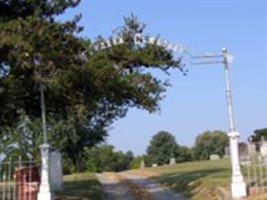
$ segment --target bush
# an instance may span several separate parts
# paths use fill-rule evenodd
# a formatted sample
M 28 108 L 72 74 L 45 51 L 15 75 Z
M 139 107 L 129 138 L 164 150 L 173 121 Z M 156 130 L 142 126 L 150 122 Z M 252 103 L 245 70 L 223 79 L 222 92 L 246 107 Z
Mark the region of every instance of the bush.
M 73 163 L 70 159 L 65 156 L 62 157 L 63 173 L 64 175 L 71 174 L 73 174 L 76 170 L 76 169 Z

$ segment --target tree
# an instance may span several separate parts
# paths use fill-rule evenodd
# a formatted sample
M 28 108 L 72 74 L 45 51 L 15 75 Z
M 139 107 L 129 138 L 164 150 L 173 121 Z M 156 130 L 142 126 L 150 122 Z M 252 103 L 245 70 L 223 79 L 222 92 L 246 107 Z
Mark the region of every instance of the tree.
M 114 171 L 118 172 L 121 171 L 125 170 L 130 169 L 130 164 L 132 161 L 134 157 L 133 158 L 133 154 L 130 150 L 125 154 L 121 151 L 116 152 L 115 150 L 114 152 L 114 147 L 110 145 L 100 145 L 102 146 L 91 148 L 86 150 L 85 166 L 87 171 L 93 172 Z
M 215 131 L 207 131 L 197 136 L 194 147 L 194 155 L 196 159 L 201 160 L 209 159 L 209 156 L 212 154 L 218 154 L 219 156 L 223 156 L 225 151 L 225 146 L 226 148 L 229 144 L 229 141 L 227 136 L 225 132 L 217 130 Z
M 264 128 L 260 129 L 254 130 L 254 133 L 251 137 L 252 142 L 259 142 L 263 139 L 267 140 L 267 128 Z
M 0 17 L 1 33 L 0 50 L 0 127 L 15 127 L 19 121 L 20 115 L 19 111 L 23 110 L 30 120 L 34 121 L 39 119 L 41 115 L 40 104 L 40 84 L 45 85 L 45 94 L 48 122 L 50 128 L 49 132 L 53 149 L 57 148 L 64 152 L 75 164 L 78 171 L 82 168 L 82 160 L 86 147 L 92 147 L 101 142 L 107 137 L 107 129 L 115 120 L 125 116 L 129 108 L 134 107 L 152 112 L 159 110 L 159 101 L 163 98 L 163 94 L 169 84 L 165 80 L 161 80 L 153 76 L 147 69 L 158 69 L 167 73 L 170 68 L 182 70 L 180 59 L 174 59 L 171 52 L 154 44 L 138 45 L 133 42 L 135 34 L 144 32 L 144 25 L 139 23 L 134 15 L 125 19 L 125 24 L 117 36 L 124 38 L 125 43 L 108 49 L 99 51 L 94 48 L 95 43 L 76 36 L 83 29 L 77 25 L 80 17 L 76 16 L 73 20 L 65 22 L 56 22 L 56 17 L 70 7 L 76 6 L 79 2 L 67 0 L 59 1 L 37 1 L 33 0 L 25 1 L 17 1 L 7 0 L 0 3 Z M 86 49 L 85 59 L 81 59 L 81 53 Z M 102 41 L 101 36 L 97 43 Z
M 130 168 L 131 163 L 135 157 L 132 151 L 131 152 L 130 150 L 126 152 L 125 155 L 125 167 L 123 168 L 127 169 L 131 169 Z
M 177 145 L 175 137 L 168 132 L 164 131 L 161 131 L 154 135 L 148 147 L 147 148 L 147 155 L 149 159 L 152 163 L 155 163 L 160 165 L 169 163 L 170 159 L 171 158 L 175 158 L 176 156 L 178 145 Z
M 176 152 L 175 156 L 176 160 L 176 162 L 181 162 L 192 161 L 193 159 L 193 154 L 192 149 L 189 148 L 185 146 L 178 146 Z
M 145 165 L 149 165 L 150 163 L 147 162 L 147 157 L 145 156 L 139 156 L 135 157 L 131 162 L 130 165 L 130 169 L 139 169 L 141 165 L 141 162 L 144 161 L 145 163 Z

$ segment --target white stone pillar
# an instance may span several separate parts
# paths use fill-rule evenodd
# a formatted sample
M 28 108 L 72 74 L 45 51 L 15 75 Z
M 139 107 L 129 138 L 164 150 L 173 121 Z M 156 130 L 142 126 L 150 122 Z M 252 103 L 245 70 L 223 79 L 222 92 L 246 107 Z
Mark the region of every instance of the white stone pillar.
M 43 144 L 40 146 L 41 152 L 41 158 L 42 162 L 41 173 L 41 181 L 39 190 L 38 195 L 38 200 L 52 200 L 52 196 L 50 188 L 49 177 L 49 145 L 47 144 Z
M 246 185 L 243 178 L 240 167 L 239 154 L 238 143 L 239 133 L 237 132 L 229 132 L 228 134 L 230 141 L 231 162 L 232 166 L 232 181 L 231 185 L 232 197 L 235 198 L 245 197 L 247 195 L 246 186 Z

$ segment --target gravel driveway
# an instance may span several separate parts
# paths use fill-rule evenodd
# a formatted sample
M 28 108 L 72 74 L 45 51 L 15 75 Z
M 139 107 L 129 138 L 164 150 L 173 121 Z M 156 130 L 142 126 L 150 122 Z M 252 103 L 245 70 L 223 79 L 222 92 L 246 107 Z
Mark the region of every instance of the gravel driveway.
M 96 175 L 99 181 L 101 182 L 103 191 L 104 193 L 104 200 L 135 200 L 132 196 L 128 187 L 120 182 L 119 180 L 114 179 L 114 177 L 109 174 L 104 173 L 102 174 L 98 174 Z
M 183 194 L 180 194 L 173 191 L 165 187 L 164 187 L 160 184 L 148 179 L 145 179 L 137 175 L 131 173 L 125 172 L 122 173 L 122 175 L 129 180 L 130 180 L 135 184 L 140 186 L 146 189 L 151 195 L 153 200 L 187 200 Z
M 181 194 L 175 193 L 175 192 L 151 180 L 143 178 L 135 174 L 134 174 L 127 172 L 124 172 L 117 174 L 118 175 L 138 186 L 143 188 L 144 189 L 148 192 L 149 192 L 153 200 L 188 200 Z M 131 194 L 131 192 L 127 185 L 123 184 L 118 180 L 113 177 L 116 177 L 116 173 L 110 174 L 112 173 L 106 173 L 102 174 L 97 174 L 98 179 L 102 183 L 103 187 L 103 191 L 105 194 L 105 200 L 139 200 L 134 198 Z

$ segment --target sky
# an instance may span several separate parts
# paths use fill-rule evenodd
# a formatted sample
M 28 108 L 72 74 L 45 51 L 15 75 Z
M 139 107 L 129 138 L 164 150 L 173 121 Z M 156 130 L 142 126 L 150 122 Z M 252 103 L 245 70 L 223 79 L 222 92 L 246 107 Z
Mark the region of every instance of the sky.
M 82 0 L 79 6 L 66 12 L 59 20 L 71 19 L 75 15 L 81 13 L 83 17 L 80 22 L 84 29 L 81 36 L 93 39 L 100 35 L 107 37 L 111 35 L 113 30 L 123 25 L 123 17 L 133 13 L 147 26 L 145 33 L 155 36 L 159 35 L 163 38 L 174 43 L 181 44 L 206 52 L 220 52 L 223 47 L 227 47 L 229 51 L 234 57 L 234 61 L 230 67 L 233 94 L 234 112 L 237 129 L 240 133 L 243 141 L 256 129 L 267 127 L 267 1 L 262 0 L 153 0 Z M 179 71 L 172 71 L 170 76 L 160 74 L 159 76 L 170 80 L 172 87 L 167 88 L 166 97 L 160 104 L 161 111 L 151 114 L 143 110 L 131 109 L 125 118 L 117 120 L 112 126 L 106 143 L 115 145 L 115 149 L 124 151 L 131 150 L 138 155 L 144 154 L 153 135 L 162 130 L 168 131 L 174 135 L 179 144 L 191 147 L 194 143 L 196 136 L 204 131 L 220 129 L 228 132 L 228 126 L 223 68 L 221 65 L 204 65 L 202 66 L 188 66 L 189 70 L 188 76 L 183 76 Z

